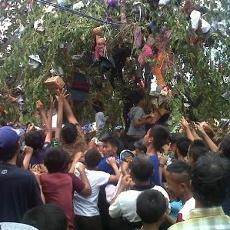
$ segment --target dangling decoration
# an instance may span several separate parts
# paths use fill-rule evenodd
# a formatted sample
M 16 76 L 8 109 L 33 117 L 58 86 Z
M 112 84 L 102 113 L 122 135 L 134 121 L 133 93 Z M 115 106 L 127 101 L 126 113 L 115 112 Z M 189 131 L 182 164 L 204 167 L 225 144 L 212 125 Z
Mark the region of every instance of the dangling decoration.
M 42 63 L 40 58 L 39 55 L 30 55 L 29 58 L 29 63 L 28 63 L 31 67 L 33 69 L 37 69 Z
M 114 8 L 118 5 L 118 1 L 116 0 L 106 0 L 106 2 L 108 5 L 109 6 Z
M 145 18 L 146 14 L 145 6 L 142 2 L 138 1 L 136 2 L 134 2 L 133 5 L 131 13 L 133 16 L 135 20 L 136 21 L 140 21 Z
M 82 102 L 86 100 L 89 94 L 90 85 L 89 83 L 89 79 L 83 74 L 79 72 L 75 72 L 73 76 L 73 79 L 70 90 L 71 94 L 71 96 L 74 102 L 75 101 Z
M 143 39 L 141 26 L 135 26 L 134 31 L 134 44 L 136 49 L 140 49 L 142 45 Z

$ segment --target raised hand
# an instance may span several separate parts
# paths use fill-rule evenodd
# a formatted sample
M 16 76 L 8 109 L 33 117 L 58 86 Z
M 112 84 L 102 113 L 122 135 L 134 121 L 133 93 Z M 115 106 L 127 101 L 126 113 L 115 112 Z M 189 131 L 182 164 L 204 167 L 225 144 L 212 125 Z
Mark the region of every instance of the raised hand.
M 36 101 L 36 109 L 39 110 L 43 110 L 44 109 L 44 105 L 41 100 L 37 100 L 39 101 Z
M 115 157 L 110 157 L 107 159 L 107 163 L 111 165 L 112 167 L 112 165 L 116 165 L 116 161 Z

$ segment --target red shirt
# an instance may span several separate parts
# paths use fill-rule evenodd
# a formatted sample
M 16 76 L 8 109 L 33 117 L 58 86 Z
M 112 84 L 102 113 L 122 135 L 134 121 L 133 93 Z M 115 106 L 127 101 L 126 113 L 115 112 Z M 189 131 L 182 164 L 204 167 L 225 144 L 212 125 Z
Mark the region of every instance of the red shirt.
M 49 174 L 45 174 L 41 175 L 40 179 L 43 193 L 44 193 L 46 203 L 52 203 L 56 204 L 61 207 L 64 211 L 67 217 L 69 225 L 69 229 L 74 229 L 74 221 L 73 202 L 72 204 L 73 196 L 73 191 L 80 192 L 84 189 L 84 183 L 77 177 L 73 174 L 61 173 L 47 173 Z

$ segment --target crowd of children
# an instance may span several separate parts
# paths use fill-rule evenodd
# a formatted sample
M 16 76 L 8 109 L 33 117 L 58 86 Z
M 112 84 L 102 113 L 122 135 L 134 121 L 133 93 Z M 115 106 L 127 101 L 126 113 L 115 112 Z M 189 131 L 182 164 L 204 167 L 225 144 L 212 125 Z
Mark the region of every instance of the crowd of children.
M 13 124 L 4 124 L 0 128 L 0 229 L 19 229 L 62 230 L 70 229 L 85 230 L 125 230 L 138 229 L 147 230 L 168 229 L 172 230 L 181 229 L 207 229 L 229 230 L 230 226 L 230 136 L 228 135 L 217 141 L 214 137 L 214 133 L 207 123 L 196 123 L 196 130 L 184 117 L 181 122 L 181 132 L 175 133 L 170 133 L 165 121 L 169 113 L 159 110 L 157 115 L 146 115 L 144 111 L 144 94 L 138 94 L 129 113 L 129 125 L 127 133 L 119 136 L 114 134 L 101 135 L 107 119 L 102 111 L 103 105 L 98 102 L 93 105 L 96 109 L 96 121 L 99 131 L 93 139 L 87 140 L 77 119 L 72 110 L 64 90 L 57 94 L 57 123 L 56 128 L 52 130 L 52 117 L 55 104 L 51 96 L 48 117 L 42 101 L 37 101 L 36 106 L 44 122 L 44 126 L 39 131 L 31 123 L 24 129 Z M 68 122 L 63 125 L 63 118 L 64 114 Z

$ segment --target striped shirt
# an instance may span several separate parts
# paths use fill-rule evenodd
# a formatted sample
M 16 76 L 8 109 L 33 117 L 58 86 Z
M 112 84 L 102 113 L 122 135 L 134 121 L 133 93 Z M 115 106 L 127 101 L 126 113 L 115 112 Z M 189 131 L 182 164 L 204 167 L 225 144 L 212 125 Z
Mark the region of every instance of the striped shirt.
M 169 230 L 201 230 L 199 229 L 206 230 L 230 230 L 230 217 L 224 214 L 222 207 L 212 207 L 214 208 L 209 208 L 195 209 L 191 211 L 189 216 L 187 220 L 183 222 L 178 223 L 170 227 Z

